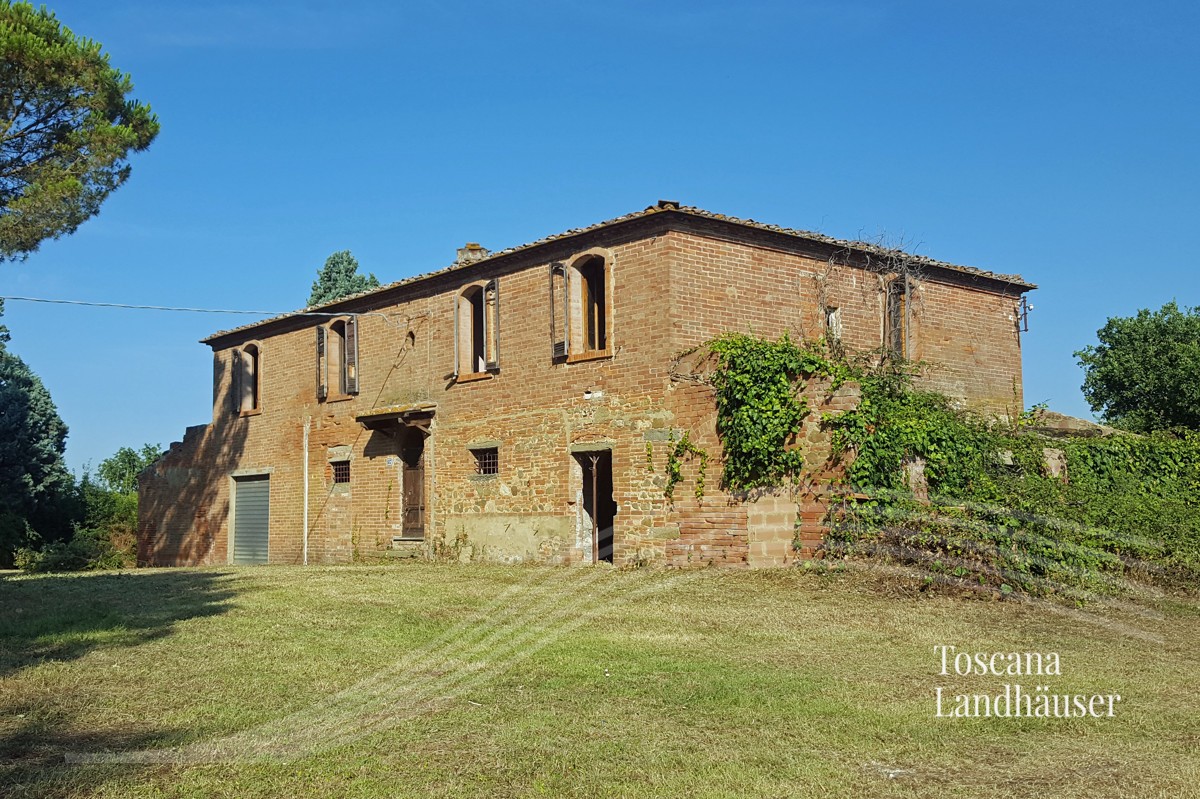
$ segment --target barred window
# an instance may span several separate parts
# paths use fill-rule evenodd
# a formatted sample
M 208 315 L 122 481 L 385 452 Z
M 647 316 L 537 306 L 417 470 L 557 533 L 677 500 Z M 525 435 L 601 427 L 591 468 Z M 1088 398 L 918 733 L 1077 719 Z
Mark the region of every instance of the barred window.
M 339 461 L 331 462 L 332 471 L 334 484 L 346 484 L 350 482 L 350 462 L 348 461 Z
M 482 449 L 473 449 L 472 453 L 476 461 L 476 473 L 480 475 L 497 475 L 499 471 L 498 464 L 498 448 L 484 448 Z

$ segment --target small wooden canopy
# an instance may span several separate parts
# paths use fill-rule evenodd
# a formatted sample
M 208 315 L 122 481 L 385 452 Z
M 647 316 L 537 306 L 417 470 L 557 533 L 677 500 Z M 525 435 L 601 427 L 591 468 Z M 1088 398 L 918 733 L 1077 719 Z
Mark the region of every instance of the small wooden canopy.
M 355 417 L 357 422 L 368 430 L 384 432 L 389 435 L 395 435 L 407 427 L 417 428 L 427 435 L 437 406 L 435 402 L 420 402 L 376 408 Z

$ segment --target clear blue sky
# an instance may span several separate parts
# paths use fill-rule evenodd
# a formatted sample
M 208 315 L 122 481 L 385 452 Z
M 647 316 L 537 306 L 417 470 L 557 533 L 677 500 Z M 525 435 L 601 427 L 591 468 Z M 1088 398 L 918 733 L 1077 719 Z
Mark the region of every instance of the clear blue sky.
M 1040 285 L 1024 346 L 1026 401 L 1089 417 L 1072 352 L 1091 342 L 1106 318 L 1169 302 L 1198 305 L 1194 239 L 1200 214 L 1200 7 L 1188 2 L 564 2 L 194 3 L 61 0 L 48 4 L 72 29 L 99 41 L 161 118 L 162 132 L 149 151 L 134 158 L 132 177 L 76 235 L 48 244 L 21 265 L 0 265 L 0 294 L 133 303 L 285 311 L 303 306 L 316 271 L 331 252 L 348 248 L 384 282 L 446 266 L 468 239 L 497 250 L 629 212 L 665 197 L 723 213 L 845 237 L 884 234 L 935 258 L 1021 275 Z M 211 357 L 198 338 L 251 320 L 245 317 L 76 308 L 8 302 L 5 318 L 15 351 L 43 378 L 69 427 L 68 462 L 74 470 L 123 446 L 170 442 L 211 416 Z

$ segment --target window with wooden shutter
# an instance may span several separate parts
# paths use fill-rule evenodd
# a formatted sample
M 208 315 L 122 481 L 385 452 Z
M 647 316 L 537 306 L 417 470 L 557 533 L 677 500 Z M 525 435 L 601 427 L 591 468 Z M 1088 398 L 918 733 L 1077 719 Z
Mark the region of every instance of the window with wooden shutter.
M 488 371 L 497 371 L 499 367 L 499 303 L 498 280 L 494 279 L 485 284 L 483 292 L 485 330 L 484 335 L 484 368 Z
M 339 320 L 332 323 L 329 327 L 329 334 L 327 338 L 327 352 L 328 370 L 333 380 L 332 387 L 338 396 L 343 396 L 347 394 L 347 326 L 345 320 Z
M 344 372 L 344 393 L 349 394 L 358 394 L 358 346 L 357 317 L 351 317 L 345 321 L 344 328 L 345 335 Z
M 885 346 L 892 352 L 901 357 L 907 357 L 908 285 L 906 278 L 902 276 L 891 280 L 887 286 L 885 312 Z
M 494 280 L 486 284 L 468 286 L 455 296 L 454 316 L 455 326 L 455 369 L 454 374 L 456 378 L 472 375 L 481 375 L 498 369 L 498 286 Z
M 573 261 L 566 271 L 566 351 L 568 356 L 596 357 L 606 355 L 610 347 L 610 332 L 609 263 L 605 256 L 598 254 L 586 254 Z
M 242 349 L 239 356 L 240 366 L 238 380 L 238 409 L 242 412 L 255 411 L 259 409 L 260 373 L 260 363 L 261 359 L 259 346 L 252 344 L 247 344 Z
M 552 349 L 552 359 L 560 359 L 565 358 L 568 352 L 568 337 L 569 333 L 568 312 L 569 305 L 566 267 L 561 263 L 553 263 L 550 267 L 550 325 Z
M 241 352 L 237 348 L 231 351 L 230 372 L 230 409 L 235 415 L 239 413 L 241 409 Z
M 461 346 L 460 339 L 462 325 L 460 319 L 462 312 L 462 300 L 461 296 L 456 294 L 453 298 L 452 314 L 454 325 L 453 341 L 454 345 L 453 370 L 453 376 L 456 380 L 462 372 L 461 365 L 463 347 Z
M 328 395 L 327 376 L 327 359 L 326 355 L 327 345 L 327 332 L 324 326 L 316 326 L 316 395 L 319 402 L 325 401 Z

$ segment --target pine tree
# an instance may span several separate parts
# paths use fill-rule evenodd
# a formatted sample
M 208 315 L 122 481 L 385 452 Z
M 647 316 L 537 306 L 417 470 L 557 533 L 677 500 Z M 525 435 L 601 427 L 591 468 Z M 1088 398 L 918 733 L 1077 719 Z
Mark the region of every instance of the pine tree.
M 43 383 L 21 359 L 7 349 L 8 330 L 0 325 L 0 567 L 11 567 L 13 553 L 17 548 L 36 543 L 37 539 L 50 540 L 68 538 L 71 531 L 69 513 L 63 514 L 74 495 L 74 482 L 63 461 L 67 429 Z
M 148 106 L 126 97 L 133 89 L 130 77 L 112 67 L 100 44 L 76 35 L 61 25 L 52 12 L 23 2 L 0 0 L 0 239 L 0 261 L 24 259 L 44 241 L 74 232 L 80 224 L 98 213 L 101 203 L 129 177 L 128 153 L 146 149 L 159 132 L 159 122 Z
M 346 296 L 379 287 L 380 283 L 374 274 L 362 275 L 358 273 L 359 264 L 349 250 L 334 252 L 326 261 L 323 268 L 317 272 L 319 278 L 313 283 L 311 293 L 307 303 L 309 307 L 326 304 Z

